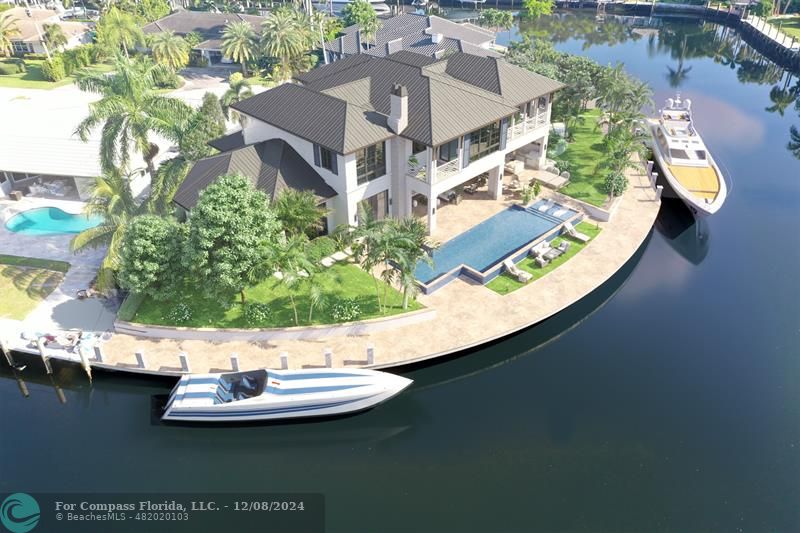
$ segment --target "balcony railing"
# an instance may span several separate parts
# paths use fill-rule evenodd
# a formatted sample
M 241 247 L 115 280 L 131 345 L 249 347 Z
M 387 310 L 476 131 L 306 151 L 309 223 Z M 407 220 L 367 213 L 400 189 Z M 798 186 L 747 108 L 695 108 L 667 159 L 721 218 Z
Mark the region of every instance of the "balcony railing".
M 458 158 L 453 160 L 436 166 L 435 176 L 433 182 L 437 183 L 454 175 L 460 171 L 460 162 Z M 407 175 L 414 178 L 427 183 L 428 181 L 428 172 L 427 165 L 421 162 L 414 165 L 409 164 L 407 172 Z
M 526 118 L 525 120 L 519 122 L 509 129 L 509 139 L 514 139 L 526 134 L 531 131 L 547 124 L 547 112 L 541 112 L 534 116 Z

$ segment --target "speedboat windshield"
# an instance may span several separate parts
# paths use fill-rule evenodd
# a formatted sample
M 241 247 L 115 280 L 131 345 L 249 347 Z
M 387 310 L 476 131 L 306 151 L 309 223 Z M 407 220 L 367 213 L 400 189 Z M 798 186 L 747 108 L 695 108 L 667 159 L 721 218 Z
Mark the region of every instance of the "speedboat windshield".
M 265 388 L 268 373 L 264 370 L 256 370 L 254 371 L 224 374 L 220 378 L 216 393 L 216 403 L 225 403 L 243 400 L 261 395 Z

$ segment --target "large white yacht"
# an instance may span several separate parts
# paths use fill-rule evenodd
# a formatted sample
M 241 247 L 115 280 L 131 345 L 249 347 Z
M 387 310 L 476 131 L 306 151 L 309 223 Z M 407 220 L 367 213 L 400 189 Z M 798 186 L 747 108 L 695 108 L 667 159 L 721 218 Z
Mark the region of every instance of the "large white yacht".
M 694 126 L 692 119 L 691 99 L 682 100 L 678 94 L 675 99 L 667 99 L 665 107 L 659 111 L 659 118 L 648 120 L 653 140 L 652 144 L 654 155 L 666 179 L 674 191 L 686 204 L 695 216 L 702 217 L 715 213 L 722 205 L 726 199 L 727 189 L 724 177 Z

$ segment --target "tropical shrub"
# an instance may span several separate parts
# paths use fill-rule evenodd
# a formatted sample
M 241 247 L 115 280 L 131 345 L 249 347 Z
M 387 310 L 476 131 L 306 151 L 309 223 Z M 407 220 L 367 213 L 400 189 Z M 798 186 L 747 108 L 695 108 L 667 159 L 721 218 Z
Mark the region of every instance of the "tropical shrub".
M 331 255 L 337 251 L 337 246 L 335 241 L 331 238 L 327 236 L 321 236 L 314 239 L 309 243 L 307 251 L 310 260 L 314 262 L 318 262 L 322 259 Z
M 45 60 L 42 64 L 41 68 L 43 77 L 49 81 L 56 82 L 65 78 L 67 74 L 66 73 L 65 66 L 62 57 L 59 55 L 54 55 L 51 59 Z
M 356 320 L 360 316 L 361 312 L 359 305 L 354 299 L 341 299 L 333 304 L 331 311 L 331 315 L 334 320 L 338 322 L 348 322 Z
M 534 187 L 530 186 L 525 186 L 521 192 L 521 198 L 524 205 L 528 205 L 536 196 L 536 194 L 534 191 Z
M 272 313 L 268 305 L 263 303 L 247 303 L 244 307 L 244 318 L 247 324 L 251 326 L 256 326 L 261 325 L 268 321 Z
M 154 80 L 156 88 L 167 89 L 178 89 L 182 84 L 181 78 L 173 71 L 169 69 L 161 69 L 154 72 Z
M 82 68 L 89 66 L 93 64 L 92 51 L 93 47 L 90 45 L 83 45 L 72 49 L 66 50 L 59 54 L 62 58 L 66 74 L 70 75 L 74 72 Z
M 623 173 L 610 172 L 606 177 L 604 185 L 605 185 L 605 190 L 609 196 L 616 197 L 622 195 L 627 188 L 628 184 L 628 179 Z
M 192 312 L 188 305 L 183 303 L 179 303 L 174 307 L 173 307 L 164 319 L 172 323 L 177 324 L 183 324 L 191 320 L 192 316 Z
M 0 75 L 11 75 L 20 73 L 24 73 L 26 70 L 26 65 L 23 59 L 15 58 L 11 58 L 0 62 Z

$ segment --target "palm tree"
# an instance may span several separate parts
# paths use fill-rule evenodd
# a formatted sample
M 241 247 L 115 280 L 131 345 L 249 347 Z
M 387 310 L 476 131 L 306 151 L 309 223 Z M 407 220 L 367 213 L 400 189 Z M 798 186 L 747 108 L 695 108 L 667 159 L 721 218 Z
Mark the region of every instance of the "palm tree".
M 4 14 L 0 14 L 0 55 L 9 56 L 13 53 L 13 46 L 10 38 L 20 35 L 20 31 L 14 19 L 12 18 L 10 13 L 6 13 Z
M 180 100 L 160 95 L 155 88 L 155 77 L 168 69 L 163 65 L 155 65 L 146 57 L 131 59 L 118 54 L 115 60 L 115 71 L 111 74 L 101 74 L 89 72 L 80 72 L 77 78 L 77 85 L 81 90 L 101 94 L 101 99 L 89 105 L 89 115 L 78 126 L 76 132 L 85 143 L 91 131 L 102 125 L 100 153 L 102 170 L 107 173 L 116 172 L 118 163 L 125 172 L 130 162 L 131 148 L 139 152 L 143 157 L 151 177 L 156 176 L 153 161 L 158 152 L 158 147 L 150 141 L 150 134 L 154 132 L 175 141 L 176 124 L 192 115 L 192 109 Z
M 130 188 L 130 175 L 123 175 L 115 171 L 97 178 L 91 192 L 91 197 L 85 208 L 86 214 L 102 216 L 103 222 L 99 225 L 85 230 L 75 236 L 70 243 L 72 251 L 103 246 L 108 246 L 108 250 L 98 272 L 97 285 L 99 289 L 111 289 L 114 284 L 114 275 L 119 264 L 119 258 L 125 230 L 132 219 L 145 212 L 145 206 L 137 205 Z
M 290 9 L 278 9 L 262 23 L 262 32 L 261 43 L 265 54 L 279 60 L 279 80 L 286 80 L 292 77 L 293 64 L 308 51 L 313 41 L 308 25 L 302 22 L 304 16 L 300 13 Z
M 97 32 L 98 34 L 98 41 L 110 50 L 116 52 L 121 46 L 127 58 L 129 55 L 129 49 L 145 42 L 144 33 L 133 15 L 113 7 L 104 14 L 98 24 Z
M 60 25 L 56 24 L 44 24 L 43 26 L 44 32 L 43 39 L 48 47 L 54 49 L 58 49 L 64 46 L 68 43 L 68 39 Z
M 415 217 L 411 217 L 392 221 L 397 233 L 402 236 L 400 249 L 393 260 L 399 272 L 399 279 L 403 294 L 403 309 L 408 309 L 409 297 L 415 297 L 419 290 L 414 273 L 419 263 L 423 262 L 433 267 L 432 251 L 438 248 L 438 244 L 431 242 L 428 237 L 425 223 Z
M 164 32 L 158 33 L 150 37 L 150 46 L 155 62 L 166 65 L 175 71 L 179 70 L 188 64 L 189 60 L 189 48 L 187 43 L 181 36 L 176 35 L 173 31 L 169 30 Z
M 241 64 L 244 76 L 247 76 L 247 69 L 246 64 L 255 57 L 258 47 L 257 36 L 250 23 L 243 21 L 229 23 L 224 27 L 222 49 L 224 56 Z
M 361 202 L 358 206 L 358 225 L 354 228 L 346 227 L 342 230 L 337 230 L 342 240 L 351 243 L 354 257 L 366 272 L 372 273 L 375 267 L 381 264 L 382 260 L 380 253 L 380 241 L 383 236 L 384 225 L 382 221 L 376 219 L 365 203 Z M 379 309 L 382 309 L 380 286 L 377 278 L 373 277 L 374 285 Z
M 311 236 L 322 227 L 322 219 L 326 214 L 326 210 L 318 206 L 316 198 L 312 191 L 301 191 L 289 188 L 281 191 L 274 203 L 273 208 L 285 231 L 292 236 L 302 235 Z
M 236 103 L 252 96 L 253 92 L 250 86 L 250 82 L 239 73 L 233 73 L 229 79 L 229 88 L 222 96 L 220 100 L 226 119 L 231 120 L 238 120 L 243 129 L 246 124 L 247 120 L 246 116 L 235 111 L 231 106 Z
M 306 250 L 308 239 L 303 235 L 296 235 L 279 239 L 277 242 L 264 243 L 264 260 L 248 274 L 253 282 L 258 282 L 268 278 L 276 272 L 281 272 L 280 280 L 289 293 L 290 303 L 293 310 L 295 325 L 299 325 L 299 318 L 295 296 L 300 289 L 303 283 L 310 279 L 317 269 L 315 264 L 309 259 Z

